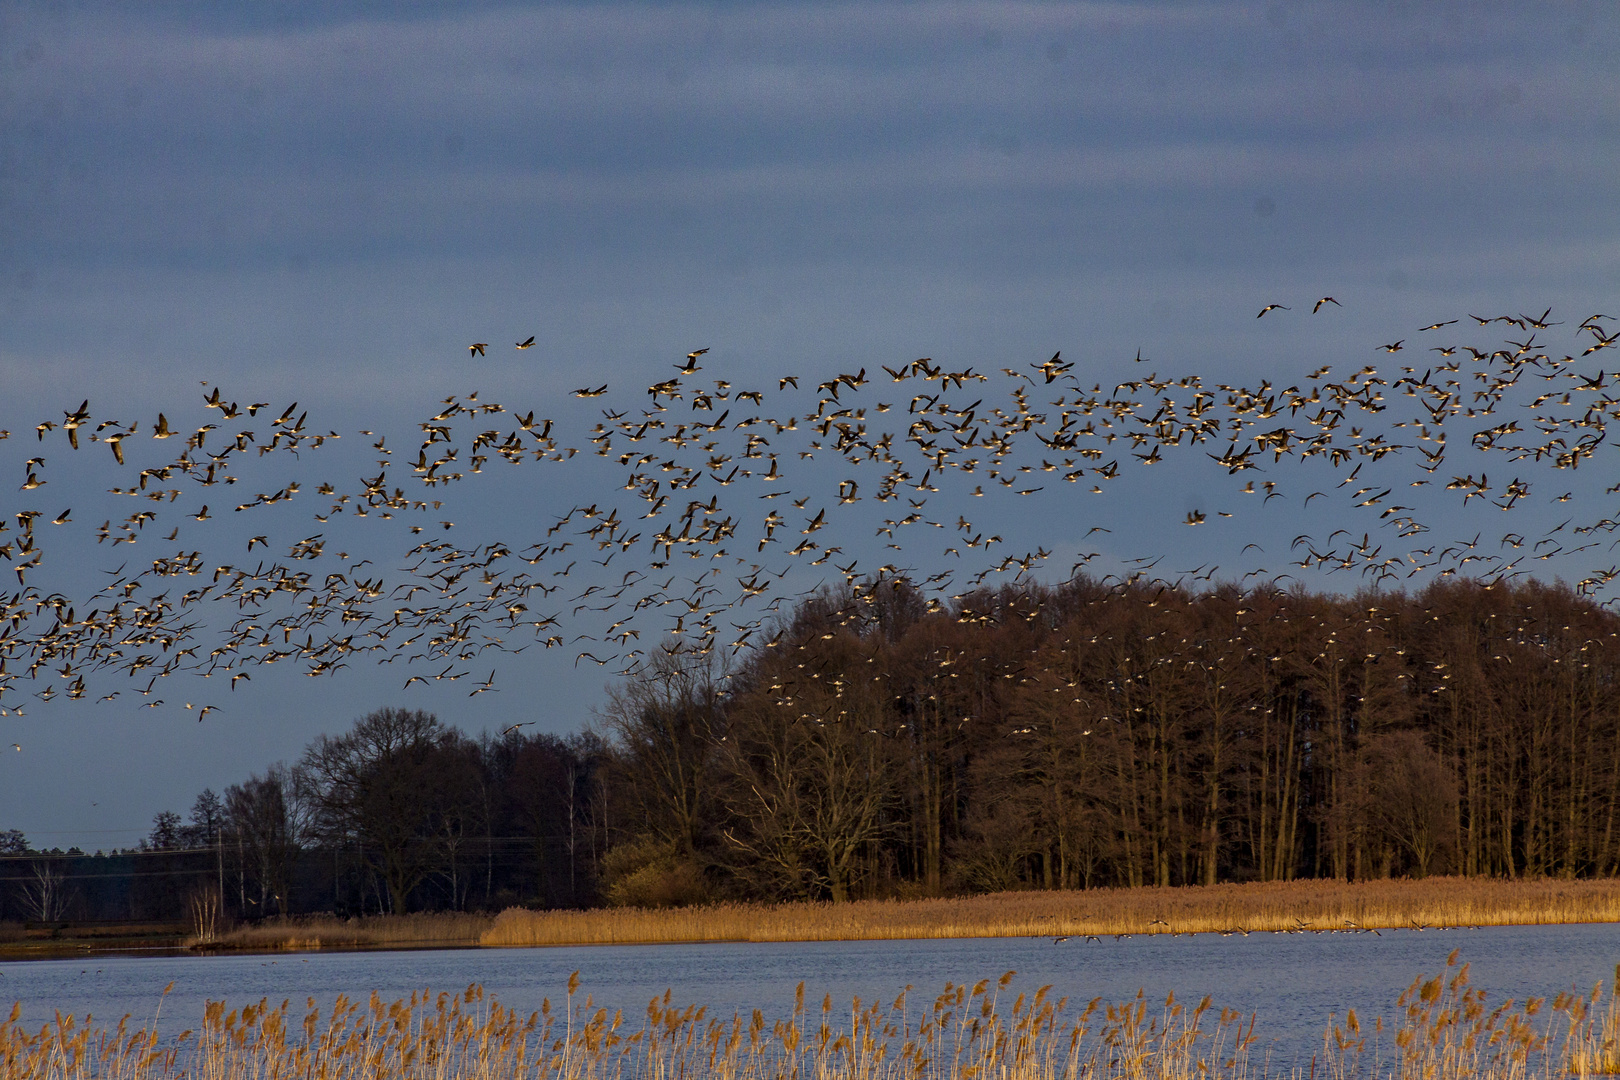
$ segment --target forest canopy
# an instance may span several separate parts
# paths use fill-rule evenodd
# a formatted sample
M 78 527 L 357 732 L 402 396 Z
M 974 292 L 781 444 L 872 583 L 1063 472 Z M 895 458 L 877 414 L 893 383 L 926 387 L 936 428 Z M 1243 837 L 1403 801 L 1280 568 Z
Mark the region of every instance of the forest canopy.
M 730 898 L 835 900 L 996 890 L 1429 875 L 1612 875 L 1618 860 L 1620 616 L 1558 584 L 1450 581 L 1413 593 L 1317 594 L 1301 589 L 1110 584 L 1082 576 L 1059 587 L 974 592 L 944 613 L 904 586 L 821 592 L 784 617 L 773 639 L 728 668 L 719 654 L 667 653 L 616 686 L 592 723 L 570 738 L 527 733 L 520 717 L 500 736 L 473 740 L 430 713 L 384 707 L 218 796 L 203 792 L 188 820 L 165 812 L 140 851 L 91 856 L 40 852 L 8 833 L 2 917 L 152 916 L 175 911 L 195 889 L 217 888 L 237 915 L 614 904 L 669 905 Z

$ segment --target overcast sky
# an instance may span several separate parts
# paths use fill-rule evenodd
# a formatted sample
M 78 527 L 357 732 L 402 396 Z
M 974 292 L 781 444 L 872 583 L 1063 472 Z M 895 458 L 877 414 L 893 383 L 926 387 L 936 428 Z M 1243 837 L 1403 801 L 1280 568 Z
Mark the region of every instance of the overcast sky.
M 931 357 L 956 366 L 1022 366 L 1058 351 L 1106 379 L 1142 349 L 1168 371 L 1286 379 L 1314 362 L 1365 363 L 1378 343 L 1471 310 L 1558 312 L 1574 321 L 1620 304 L 1620 81 L 1614 73 L 1620 14 L 1612 3 L 1040 4 L 34 4 L 0 0 L 0 424 L 23 432 L 87 397 L 103 412 L 200 411 L 199 381 L 311 408 L 311 424 L 346 432 L 407 424 L 445 395 L 473 390 L 540 407 L 594 381 L 636 382 L 703 346 L 713 369 L 766 380 Z M 0 719 L 0 735 L 26 747 L 0 756 L 0 828 L 23 828 L 36 843 L 105 847 L 134 842 L 158 809 L 186 810 L 198 789 L 235 782 L 379 704 L 422 706 L 474 732 L 524 719 L 558 732 L 576 730 L 602 695 L 603 675 L 524 653 L 501 694 L 401 690 L 398 670 L 260 676 L 201 726 L 184 710 L 80 703 Z M 1120 510 L 1117 545 L 1146 543 L 1163 525 Z M 1178 515 L 1202 481 L 1173 473 L 1156 493 Z M 469 525 L 498 528 L 512 509 L 497 499 L 467 510 Z M 1302 315 L 1327 293 L 1343 307 L 1313 322 Z M 1048 504 L 1044 519 L 1073 539 L 1065 507 Z M 1168 552 L 1196 563 L 1196 532 Z M 503 342 L 475 366 L 468 342 Z M 1257 321 L 1253 312 L 1274 301 L 1294 310 Z M 507 345 L 532 333 L 540 347 L 518 354 Z

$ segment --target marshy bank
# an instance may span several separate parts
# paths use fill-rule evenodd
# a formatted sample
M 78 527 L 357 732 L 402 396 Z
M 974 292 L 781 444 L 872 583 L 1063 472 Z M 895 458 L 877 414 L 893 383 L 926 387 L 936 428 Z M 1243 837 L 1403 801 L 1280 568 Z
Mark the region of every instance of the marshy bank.
M 339 949 L 344 950 L 477 947 L 496 921 L 493 914 L 442 912 L 352 917 L 302 916 L 270 920 L 223 930 L 211 936 L 194 935 L 186 940 L 187 947 L 199 952 Z
M 1069 937 L 1163 933 L 1340 932 L 1463 926 L 1547 925 L 1620 921 L 1620 880 L 1447 878 L 1346 883 L 1328 880 L 1154 888 L 1014 892 L 956 898 L 857 901 L 845 903 L 723 904 L 681 908 L 566 911 L 506 910 L 480 939 L 487 946 L 519 946 L 726 941 L 813 941 L 1040 936 Z
M 382 915 L 347 918 L 327 916 L 292 917 L 236 926 L 215 925 L 210 932 L 200 932 L 195 923 L 177 922 L 100 921 L 14 922 L 0 923 L 0 960 L 26 960 L 119 955 L 478 947 L 495 920 L 494 915 L 469 913 L 420 913 L 401 916 Z
M 774 904 L 731 903 L 663 909 L 617 908 L 536 911 L 516 908 L 498 914 L 436 913 L 350 918 L 298 917 L 221 930 L 210 938 L 194 935 L 183 944 L 198 951 L 547 946 L 752 941 L 771 942 L 1004 937 L 1086 937 L 1124 934 L 1358 932 L 1392 929 L 1620 922 L 1620 880 L 1436 878 L 1413 881 L 1400 879 L 1350 883 L 1323 880 L 1162 888 L 1026 891 L 953 898 Z
M 663 909 L 625 908 L 538 911 L 515 908 L 499 913 L 424 913 L 354 917 L 300 916 L 199 932 L 180 923 L 106 923 L 0 924 L 0 960 L 157 951 L 232 952 L 644 944 L 749 941 L 770 942 L 1023 937 L 1100 937 L 1122 934 L 1368 932 L 1377 930 L 1620 922 L 1620 880 L 1431 878 L 1348 883 L 1322 880 L 1161 888 L 1026 891 L 953 898 L 769 904 L 731 903 Z
M 183 949 L 191 934 L 191 925 L 181 922 L 119 920 L 115 921 L 66 921 L 38 922 L 0 921 L 0 960 L 47 959 L 87 955 L 174 953 Z

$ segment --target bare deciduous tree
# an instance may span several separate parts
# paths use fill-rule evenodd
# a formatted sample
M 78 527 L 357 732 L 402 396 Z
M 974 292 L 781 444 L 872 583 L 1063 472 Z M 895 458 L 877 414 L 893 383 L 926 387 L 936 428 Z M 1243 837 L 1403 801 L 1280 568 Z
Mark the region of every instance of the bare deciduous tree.
M 408 910 L 410 893 L 440 865 L 443 841 L 437 829 L 434 771 L 440 761 L 438 750 L 448 732 L 433 714 L 385 707 L 362 718 L 342 737 L 321 737 L 307 750 L 302 763 L 319 785 L 323 821 L 329 836 L 354 838 L 363 846 L 365 857 L 387 887 L 390 909 L 398 914 Z
M 35 859 L 30 863 L 27 874 L 23 879 L 21 890 L 24 908 L 34 919 L 44 922 L 58 921 L 66 916 L 71 898 L 64 858 L 46 855 Z
M 643 670 L 625 684 L 612 690 L 598 720 L 618 745 L 617 772 L 633 814 L 635 831 L 671 843 L 683 858 L 696 862 L 706 831 L 712 827 L 718 778 L 715 767 L 717 747 L 724 734 L 721 669 L 713 654 L 701 656 L 677 652 L 656 653 Z
M 1367 764 L 1366 777 L 1370 788 L 1368 804 L 1386 835 L 1406 853 L 1414 877 L 1423 878 L 1436 869 L 1440 860 L 1451 850 L 1457 797 L 1455 777 L 1418 732 L 1396 730 L 1376 737 L 1364 748 Z

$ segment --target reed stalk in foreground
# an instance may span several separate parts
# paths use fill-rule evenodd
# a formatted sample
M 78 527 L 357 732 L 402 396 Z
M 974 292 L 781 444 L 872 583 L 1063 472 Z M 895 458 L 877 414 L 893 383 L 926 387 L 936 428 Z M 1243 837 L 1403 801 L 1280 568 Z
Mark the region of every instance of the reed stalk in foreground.
M 481 938 L 486 946 L 512 946 L 654 942 L 844 940 L 1178 933 L 1321 932 L 1401 927 L 1514 925 L 1620 921 L 1620 880 L 1432 878 L 1349 883 L 1326 880 L 1183 887 L 1016 892 L 955 898 L 841 903 L 721 904 L 690 908 L 565 911 L 506 910 Z
M 1011 972 L 971 987 L 951 984 L 919 1009 L 904 992 L 891 1004 L 852 1002 L 848 1013 L 835 1013 L 829 997 L 812 1017 L 800 984 L 793 1014 L 768 1025 L 762 1013 L 711 1018 L 702 1006 L 673 1006 L 669 992 L 650 1003 L 639 1028 L 578 996 L 578 973 L 570 979 L 565 1005 L 519 1018 L 473 986 L 459 994 L 422 992 L 386 1005 L 375 993 L 365 1005 L 340 997 L 325 1014 L 311 1002 L 300 1022 L 285 1002 L 229 1010 L 223 1001 L 207 1004 L 200 1029 L 164 1042 L 153 1029 L 97 1028 L 61 1015 L 32 1035 L 17 1022 L 18 1008 L 0 1029 L 0 1080 L 280 1080 L 293 1077 L 331 1080 L 827 1080 L 1262 1080 L 1274 1073 L 1256 1048 L 1255 1021 L 1204 1002 L 1189 1011 L 1172 997 L 1152 1009 L 1143 996 L 1110 1006 L 1097 999 L 1079 1009 L 1044 988 L 1013 994 Z M 1416 980 L 1398 1002 L 1397 1024 L 1365 1031 L 1353 1012 L 1327 1032 L 1322 1053 L 1309 1066 L 1331 1080 L 1532 1080 L 1616 1071 L 1617 1012 L 1613 999 L 1600 1009 L 1602 991 L 1490 1008 L 1453 953 L 1443 974 Z

